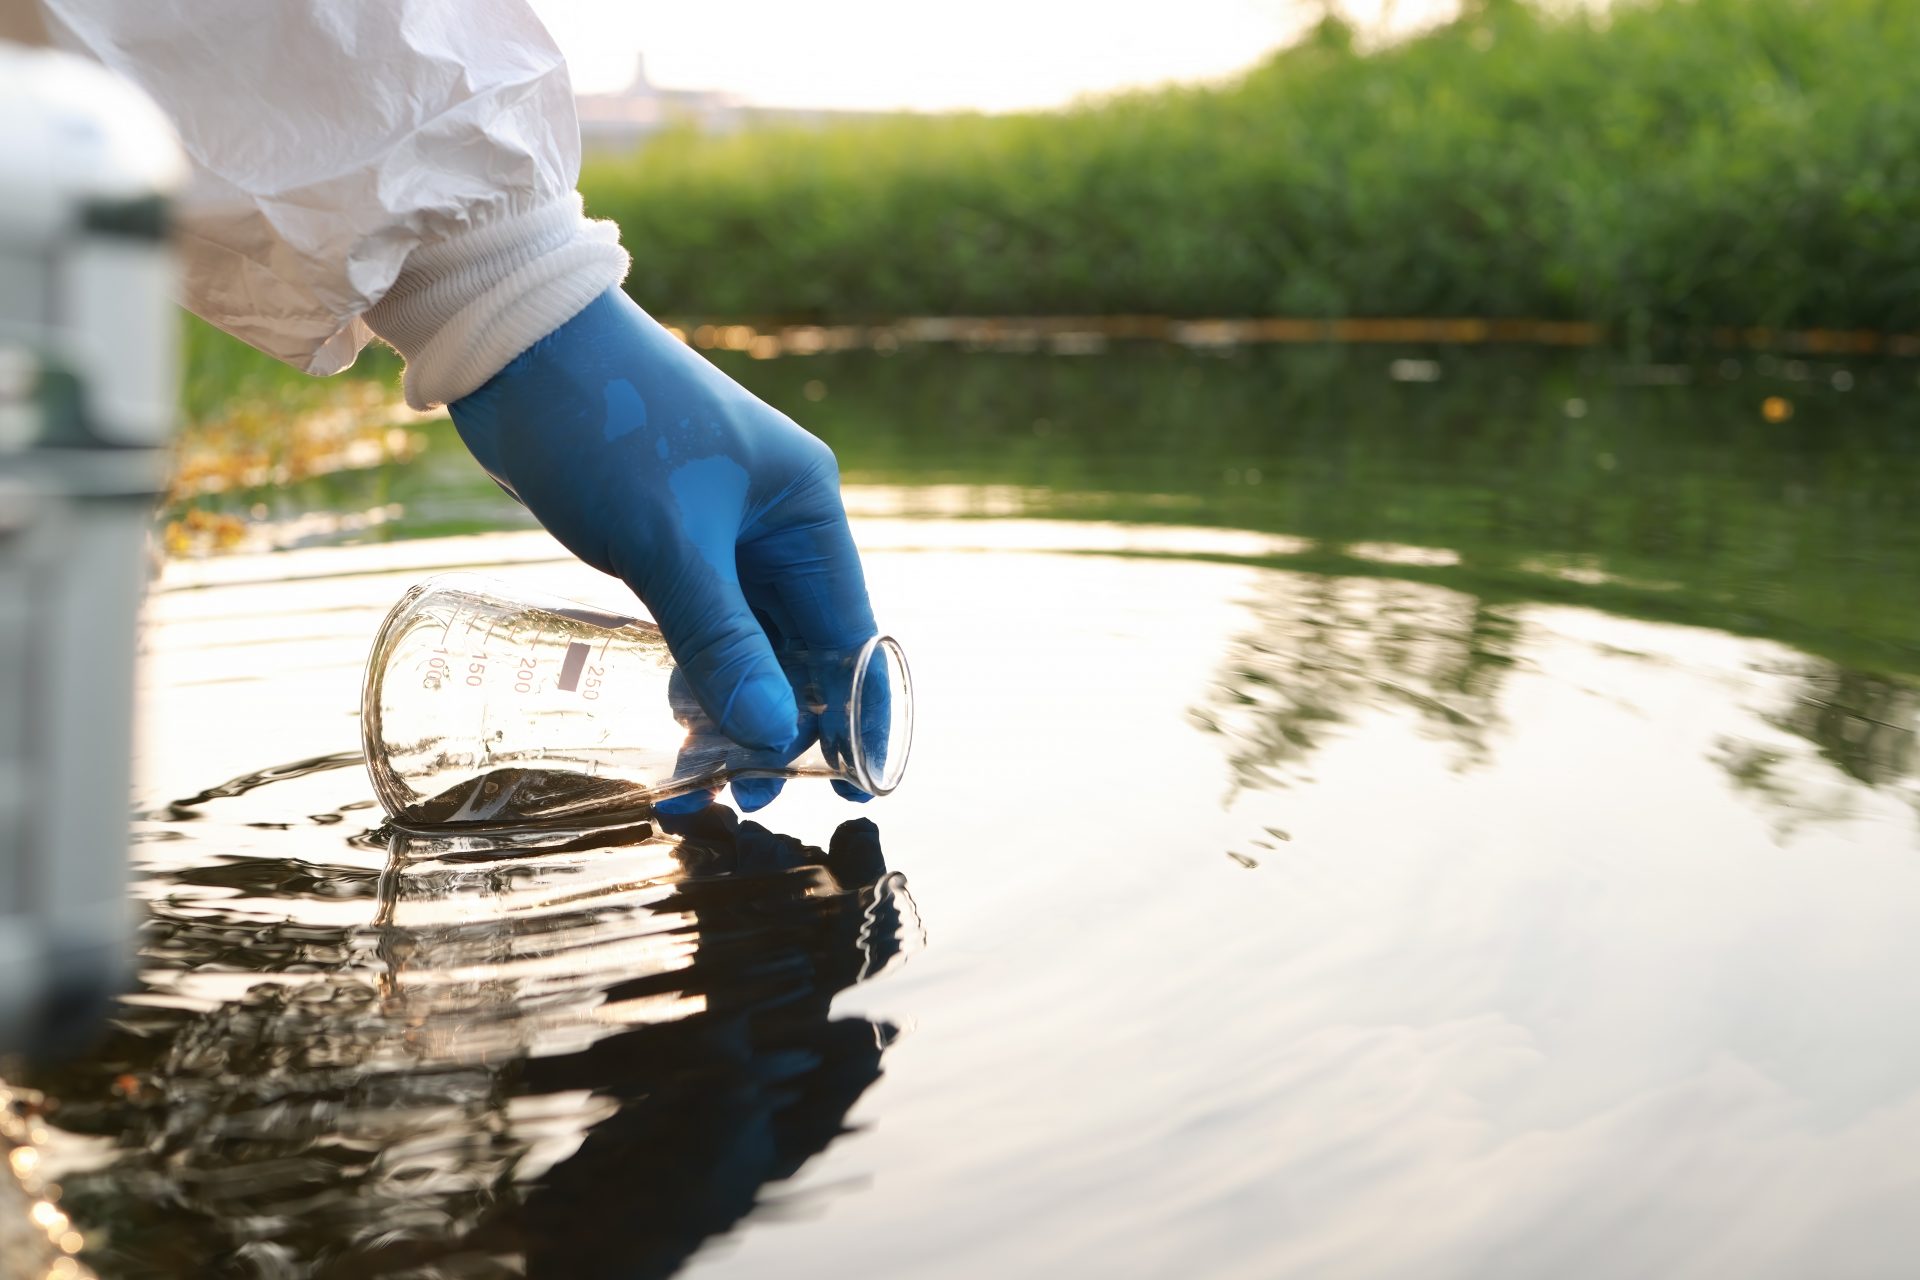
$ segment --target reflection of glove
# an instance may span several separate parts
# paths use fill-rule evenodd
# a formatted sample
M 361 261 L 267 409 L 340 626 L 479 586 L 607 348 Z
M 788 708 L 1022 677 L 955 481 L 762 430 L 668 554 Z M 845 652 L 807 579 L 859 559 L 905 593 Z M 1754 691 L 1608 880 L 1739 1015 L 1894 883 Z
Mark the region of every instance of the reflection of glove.
M 770 831 L 756 822 L 744 822 L 724 804 L 711 804 L 691 813 L 663 812 L 655 820 L 661 831 L 681 839 L 681 857 L 691 864 L 689 870 L 698 875 L 767 875 L 810 864 L 826 867 L 842 889 L 853 891 L 870 888 L 888 874 L 877 826 L 867 818 L 854 818 L 838 825 L 825 852 L 792 836 Z
M 649 607 L 700 704 L 730 739 L 789 757 L 804 747 L 795 695 L 775 651 L 854 649 L 876 630 L 860 564 L 840 499 L 837 467 L 829 447 L 740 387 L 666 331 L 617 290 L 610 290 L 449 409 L 461 437 L 488 472 L 582 560 L 625 581 Z M 771 801 L 781 784 L 775 779 L 738 779 L 734 797 L 749 811 Z M 836 781 L 836 790 L 857 800 L 865 794 Z

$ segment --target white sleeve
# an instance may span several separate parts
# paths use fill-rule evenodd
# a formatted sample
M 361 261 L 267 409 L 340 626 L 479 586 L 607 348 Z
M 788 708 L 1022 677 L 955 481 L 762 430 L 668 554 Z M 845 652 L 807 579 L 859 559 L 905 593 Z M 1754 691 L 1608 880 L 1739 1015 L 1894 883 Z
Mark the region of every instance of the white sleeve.
M 585 220 L 577 194 L 579 138 L 568 73 L 559 49 L 523 0 L 42 0 L 55 43 L 89 54 L 142 87 L 173 120 L 195 169 L 178 214 L 186 306 L 210 322 L 300 369 L 323 375 L 345 369 L 375 332 L 407 356 L 406 397 L 419 408 L 458 399 L 624 277 L 628 262 L 612 225 Z

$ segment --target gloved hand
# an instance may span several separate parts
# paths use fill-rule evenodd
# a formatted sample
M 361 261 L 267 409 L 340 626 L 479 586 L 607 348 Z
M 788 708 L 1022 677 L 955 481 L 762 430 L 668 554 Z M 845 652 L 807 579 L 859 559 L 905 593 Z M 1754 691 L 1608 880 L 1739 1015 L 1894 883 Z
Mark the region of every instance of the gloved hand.
M 580 559 L 627 582 L 652 613 L 699 704 L 726 735 L 740 744 L 791 758 L 804 749 L 795 692 L 775 652 L 850 650 L 876 631 L 861 566 L 840 498 L 837 463 L 825 444 L 745 390 L 665 330 L 616 287 L 520 355 L 478 390 L 448 406 L 457 430 L 480 464 Z M 744 778 L 733 782 L 734 800 L 751 812 L 778 795 L 780 779 Z M 849 799 L 866 800 L 867 794 L 837 780 L 834 788 Z

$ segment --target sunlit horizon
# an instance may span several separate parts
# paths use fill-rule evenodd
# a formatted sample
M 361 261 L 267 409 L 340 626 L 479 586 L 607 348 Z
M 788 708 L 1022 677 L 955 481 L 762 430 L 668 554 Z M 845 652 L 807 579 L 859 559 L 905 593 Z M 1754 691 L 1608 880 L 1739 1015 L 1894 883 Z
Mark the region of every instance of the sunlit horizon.
M 1155 85 L 1212 81 L 1239 74 L 1298 37 L 1324 10 L 1311 0 L 1187 0 L 1181 5 L 1096 3 L 1091 0 L 978 0 L 962 9 L 904 6 L 879 0 L 819 0 L 806 6 L 747 0 L 721 6 L 637 6 L 601 0 L 533 0 L 533 5 L 567 55 L 577 92 L 598 94 L 625 88 L 643 54 L 648 76 L 659 87 L 728 93 L 754 105 L 858 110 L 1001 111 L 1058 107 L 1078 98 Z M 1416 29 L 1454 12 L 1457 0 L 1346 0 L 1335 7 L 1364 29 L 1377 33 Z

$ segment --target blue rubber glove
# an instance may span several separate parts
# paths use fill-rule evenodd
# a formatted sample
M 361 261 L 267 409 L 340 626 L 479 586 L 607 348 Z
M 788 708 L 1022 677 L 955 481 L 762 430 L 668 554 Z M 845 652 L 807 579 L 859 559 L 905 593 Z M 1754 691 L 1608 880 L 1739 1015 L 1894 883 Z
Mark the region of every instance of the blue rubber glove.
M 743 389 L 614 289 L 512 361 L 480 389 L 448 406 L 457 430 L 480 464 L 582 561 L 625 580 L 650 610 L 701 707 L 731 740 L 790 759 L 807 746 L 794 691 L 778 656 L 796 650 L 850 650 L 876 631 L 862 570 L 840 497 L 837 464 L 828 446 Z M 736 779 L 733 798 L 747 811 L 763 807 L 780 791 L 780 779 Z M 841 795 L 863 801 L 867 794 L 836 780 Z

